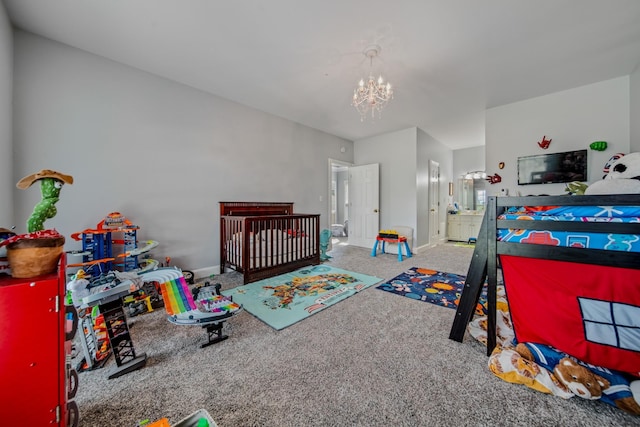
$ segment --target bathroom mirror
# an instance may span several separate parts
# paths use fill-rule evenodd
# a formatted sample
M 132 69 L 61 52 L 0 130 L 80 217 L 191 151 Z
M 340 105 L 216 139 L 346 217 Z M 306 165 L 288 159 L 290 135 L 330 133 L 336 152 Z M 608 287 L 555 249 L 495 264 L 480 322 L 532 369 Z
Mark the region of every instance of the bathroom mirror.
M 465 174 L 459 179 L 458 186 L 460 190 L 457 199 L 460 211 L 484 211 L 486 204 L 486 174 L 480 170 L 475 172 L 470 172 Z

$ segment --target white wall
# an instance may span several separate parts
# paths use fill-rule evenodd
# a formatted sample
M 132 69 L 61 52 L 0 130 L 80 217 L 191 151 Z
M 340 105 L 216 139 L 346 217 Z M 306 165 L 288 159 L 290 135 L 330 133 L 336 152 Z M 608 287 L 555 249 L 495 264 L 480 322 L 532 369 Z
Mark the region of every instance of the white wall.
M 76 182 L 62 189 L 57 216 L 44 224 L 48 228 L 55 228 L 67 237 L 72 233 L 93 227 L 109 212 L 119 211 L 141 227 L 140 238 L 157 240 L 161 244 L 152 254 L 160 260 L 169 255 L 177 266 L 191 270 L 219 265 L 219 201 L 293 201 L 298 213 L 321 213 L 321 227 L 327 227 L 328 185 L 328 158 L 353 162 L 353 143 L 349 141 L 288 121 L 88 53 L 24 32 L 15 32 L 14 115 L 14 183 L 25 175 L 47 168 L 73 175 Z M 27 190 L 14 190 L 15 217 L 21 230 L 39 196 L 39 189 L 34 187 Z M 66 249 L 75 249 L 79 244 L 68 239 Z
M 630 152 L 640 152 L 640 63 L 630 77 Z
M 414 228 L 414 233 L 417 227 L 416 220 L 416 127 L 363 139 L 354 142 L 354 164 L 360 165 L 380 163 L 380 189 L 379 193 L 380 207 L 380 229 L 389 228 L 395 225 L 404 225 Z
M 404 225 L 414 229 L 414 248 L 436 244 L 429 240 L 429 171 L 430 159 L 440 164 L 440 189 L 438 197 L 440 202 L 440 234 L 443 239 L 445 235 L 446 206 L 448 194 L 448 183 L 452 176 L 452 154 L 451 150 L 422 130 L 414 127 L 360 140 L 354 142 L 354 160 L 357 165 L 380 163 L 380 228 Z
M 454 194 L 451 199 L 451 203 L 456 202 L 460 203 L 461 197 L 461 185 L 460 181 L 467 172 L 480 171 L 485 171 L 485 146 L 478 146 L 453 151 L 453 172 Z
M 611 156 L 618 152 L 629 153 L 630 141 L 630 104 L 629 77 L 626 76 L 490 109 L 486 113 L 486 171 L 488 175 L 499 174 L 502 178 L 502 183 L 488 186 L 487 195 L 495 195 L 503 188 L 507 188 L 510 195 L 547 194 L 564 194 L 565 184 L 517 185 L 517 158 L 523 156 L 588 148 L 591 142 L 603 140 L 608 142 L 608 149 L 603 152 L 589 150 L 589 183 L 601 178 L 604 165 Z M 548 150 L 541 149 L 537 143 L 544 136 L 553 139 Z M 498 169 L 499 162 L 506 162 L 503 170 Z
M 14 225 L 13 205 L 12 201 L 14 184 L 12 169 L 13 160 L 12 149 L 12 86 L 13 64 L 13 44 L 12 29 L 4 5 L 0 1 L 0 227 L 8 228 Z
M 453 150 L 453 177 L 456 181 L 464 176 L 466 172 L 477 171 L 485 171 L 485 146 L 478 146 L 463 149 Z

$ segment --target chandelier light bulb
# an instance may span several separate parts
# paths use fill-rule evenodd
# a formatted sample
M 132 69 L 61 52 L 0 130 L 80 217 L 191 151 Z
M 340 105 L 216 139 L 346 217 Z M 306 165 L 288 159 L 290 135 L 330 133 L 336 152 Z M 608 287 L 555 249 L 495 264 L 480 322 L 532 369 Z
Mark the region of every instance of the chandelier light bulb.
M 354 91 L 352 105 L 357 109 L 361 116 L 361 121 L 363 121 L 370 111 L 372 120 L 377 116 L 379 117 L 381 111 L 386 105 L 390 99 L 393 99 L 393 93 L 389 82 L 386 83 L 380 73 L 377 82 L 372 71 L 365 83 L 364 78 L 359 81 L 358 86 Z M 370 62 L 371 71 L 373 67 L 373 58 L 378 56 L 381 48 L 376 45 L 368 47 L 364 52 L 365 57 L 369 58 Z

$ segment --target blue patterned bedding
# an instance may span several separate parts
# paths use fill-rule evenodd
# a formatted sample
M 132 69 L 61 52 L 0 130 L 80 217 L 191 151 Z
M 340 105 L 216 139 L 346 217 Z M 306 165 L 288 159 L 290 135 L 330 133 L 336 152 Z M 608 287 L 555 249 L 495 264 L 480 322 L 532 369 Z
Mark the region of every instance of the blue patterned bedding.
M 560 246 L 635 252 L 640 252 L 640 236 L 629 234 L 616 234 L 579 232 L 506 229 L 498 229 L 498 240 L 505 242 L 541 244 Z M 515 220 L 568 221 L 640 223 L 640 206 L 574 206 L 526 207 L 510 208 L 498 219 Z

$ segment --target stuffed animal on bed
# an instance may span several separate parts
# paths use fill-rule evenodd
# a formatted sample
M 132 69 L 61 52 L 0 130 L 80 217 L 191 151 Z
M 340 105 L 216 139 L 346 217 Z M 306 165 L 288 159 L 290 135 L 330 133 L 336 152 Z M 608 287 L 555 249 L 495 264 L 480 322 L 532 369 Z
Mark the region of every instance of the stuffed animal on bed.
M 640 194 L 640 152 L 635 152 L 623 156 L 617 155 L 610 159 L 611 163 L 608 168 L 608 173 L 605 174 L 602 180 L 597 181 L 588 186 L 584 193 L 585 195 L 606 194 Z

